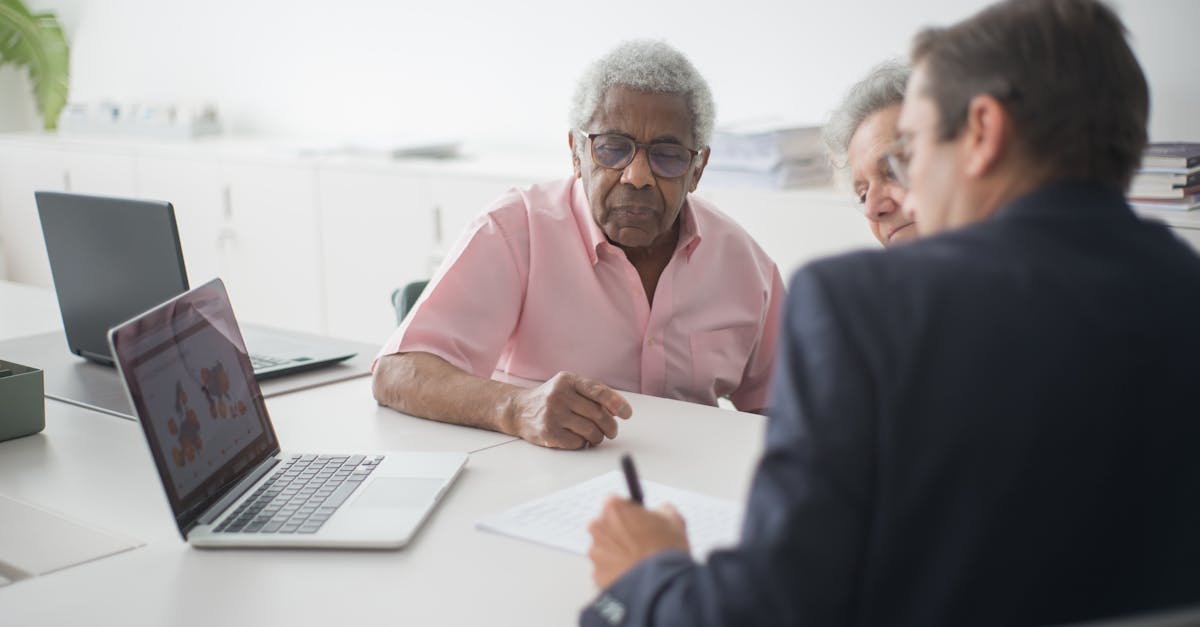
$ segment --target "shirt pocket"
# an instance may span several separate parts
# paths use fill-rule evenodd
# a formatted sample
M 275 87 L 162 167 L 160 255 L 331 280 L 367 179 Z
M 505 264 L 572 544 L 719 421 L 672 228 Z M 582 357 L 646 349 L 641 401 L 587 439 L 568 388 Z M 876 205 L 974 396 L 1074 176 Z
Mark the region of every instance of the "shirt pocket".
M 715 403 L 717 398 L 729 395 L 739 387 L 758 332 L 757 325 L 741 325 L 732 327 L 691 333 L 690 338 L 690 345 L 692 356 L 692 367 L 693 385 L 710 403 Z

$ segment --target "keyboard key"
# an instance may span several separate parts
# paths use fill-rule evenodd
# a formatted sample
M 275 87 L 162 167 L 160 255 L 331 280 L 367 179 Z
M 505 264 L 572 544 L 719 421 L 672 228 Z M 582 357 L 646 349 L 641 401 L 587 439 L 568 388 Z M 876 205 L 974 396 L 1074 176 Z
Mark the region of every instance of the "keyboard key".
M 340 506 L 353 492 L 358 485 L 348 483 L 342 485 L 329 496 L 322 504 L 323 507 L 335 508 Z

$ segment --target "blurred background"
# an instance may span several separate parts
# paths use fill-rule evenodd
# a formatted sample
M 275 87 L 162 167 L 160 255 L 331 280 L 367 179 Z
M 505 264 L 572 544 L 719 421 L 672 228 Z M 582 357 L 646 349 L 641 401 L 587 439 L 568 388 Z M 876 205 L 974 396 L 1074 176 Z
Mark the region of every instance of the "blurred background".
M 664 39 L 687 53 L 713 86 L 721 124 L 770 115 L 819 124 L 850 84 L 881 58 L 905 56 L 913 34 L 922 26 L 949 24 L 988 4 L 982 0 L 871 0 L 815 1 L 614 0 L 603 3 L 527 0 L 517 3 L 450 0 L 435 2 L 268 0 L 28 0 L 31 10 L 56 12 L 71 46 L 71 102 L 207 102 L 216 104 L 227 133 L 339 139 L 406 134 L 416 130 L 494 144 L 556 149 L 564 144 L 565 113 L 575 78 L 587 63 L 623 39 L 646 36 Z M 1200 141 L 1200 93 L 1187 51 L 1200 21 L 1200 3 L 1193 0 L 1119 0 L 1112 3 L 1126 21 L 1152 89 L 1151 138 Z M 25 76 L 8 66 L 0 71 L 0 131 L 39 128 Z
M 786 275 L 813 258 L 878 245 L 848 188 L 834 184 L 817 129 L 848 88 L 882 59 L 906 57 L 911 38 L 922 26 L 951 24 L 985 6 L 985 0 L 831 1 L 614 0 L 603 4 L 531 0 L 519 3 L 269 0 L 27 0 L 32 12 L 53 11 L 70 46 L 69 101 L 57 131 L 43 131 L 26 71 L 9 64 L 0 69 L 0 280 L 48 289 L 54 286 L 32 192 L 46 190 L 164 200 L 172 202 L 191 284 L 222 276 L 243 320 L 380 344 L 397 324 L 392 293 L 430 278 L 469 222 L 507 189 L 570 175 L 566 113 L 576 79 L 588 63 L 629 37 L 661 38 L 685 52 L 710 82 L 718 106 L 718 129 L 751 120 L 776 120 L 771 132 L 746 138 L 754 169 L 717 149 L 697 191 L 746 229 Z M 1189 56 L 1200 11 L 1198 0 L 1115 0 L 1149 80 L 1152 95 L 1151 138 L 1157 141 L 1200 141 L 1200 97 Z M 1149 211 L 1200 251 L 1200 211 Z M 215 109 L 221 135 L 199 137 L 188 124 Z M 413 157 L 413 138 L 445 139 Z

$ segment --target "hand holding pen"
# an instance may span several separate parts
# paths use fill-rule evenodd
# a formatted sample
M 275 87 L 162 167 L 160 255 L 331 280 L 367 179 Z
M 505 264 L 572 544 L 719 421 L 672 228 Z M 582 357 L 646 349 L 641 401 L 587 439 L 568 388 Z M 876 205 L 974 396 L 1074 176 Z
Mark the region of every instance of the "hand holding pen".
M 690 553 L 684 520 L 672 505 L 664 505 L 651 510 L 643 507 L 644 497 L 642 487 L 630 456 L 625 454 L 620 461 L 629 491 L 630 500 L 611 495 L 606 501 L 600 516 L 591 522 L 588 529 L 593 541 L 588 553 L 593 565 L 593 580 L 602 588 L 607 587 L 641 560 L 667 550 L 677 550 Z

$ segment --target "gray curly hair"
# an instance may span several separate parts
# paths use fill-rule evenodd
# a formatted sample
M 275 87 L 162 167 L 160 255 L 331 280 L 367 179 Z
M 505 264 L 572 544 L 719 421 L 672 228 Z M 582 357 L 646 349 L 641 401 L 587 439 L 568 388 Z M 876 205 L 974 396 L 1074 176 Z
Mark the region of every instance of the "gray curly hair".
M 696 147 L 701 150 L 709 144 L 715 120 L 715 105 L 707 83 L 684 54 L 662 41 L 650 40 L 632 40 L 623 43 L 590 65 L 578 81 L 569 114 L 569 121 L 573 130 L 577 131 L 585 128 L 594 115 L 605 92 L 612 86 L 622 86 L 653 93 L 683 94 L 688 98 Z
M 851 87 L 839 106 L 831 115 L 823 130 L 823 138 L 836 164 L 843 162 L 851 139 L 863 120 L 872 114 L 893 105 L 903 102 L 907 82 L 911 71 L 908 65 L 895 60 L 888 60 L 874 67 L 866 77 Z

